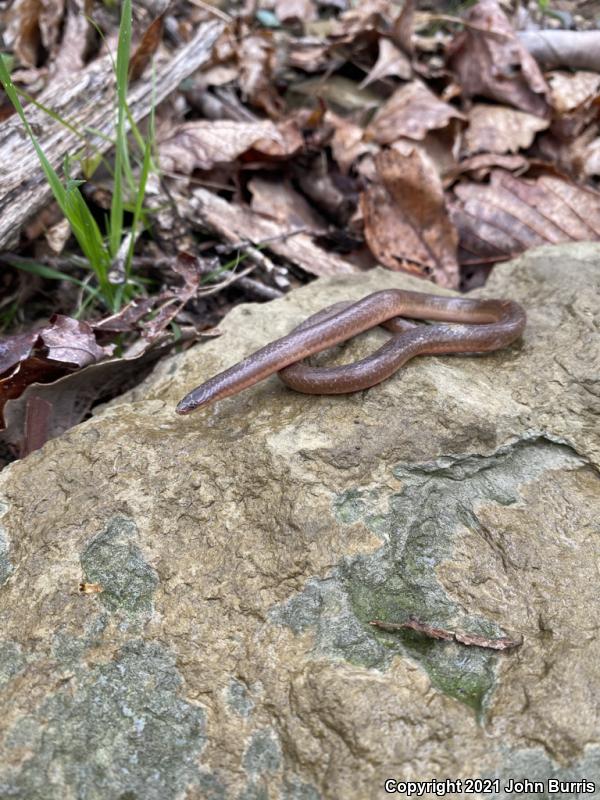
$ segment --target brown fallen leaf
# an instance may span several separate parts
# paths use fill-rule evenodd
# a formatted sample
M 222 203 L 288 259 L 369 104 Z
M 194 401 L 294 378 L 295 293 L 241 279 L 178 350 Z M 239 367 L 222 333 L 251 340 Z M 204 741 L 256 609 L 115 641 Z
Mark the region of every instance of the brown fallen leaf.
M 450 105 L 440 100 L 419 80 L 414 80 L 396 90 L 392 95 L 378 110 L 365 132 L 365 138 L 382 144 L 390 144 L 404 137 L 416 140 L 423 140 L 429 131 L 445 127 L 453 120 L 465 120 L 464 116 Z
M 274 9 L 277 17 L 282 23 L 311 21 L 317 18 L 317 12 L 315 4 L 313 0 L 276 0 Z
M 108 399 L 132 387 L 148 374 L 156 362 L 174 346 L 172 342 L 150 349 L 146 343 L 146 352 L 132 358 L 112 358 L 65 374 L 65 370 L 57 368 L 52 372 L 47 363 L 41 363 L 38 372 L 30 371 L 29 380 L 24 380 L 19 392 L 6 400 L 3 409 L 4 422 L 0 437 L 13 451 L 22 455 L 26 452 L 27 428 L 27 412 L 30 402 L 34 397 L 34 408 L 40 408 L 40 401 L 44 402 L 43 440 L 56 437 L 85 419 L 93 405 L 101 399 Z
M 262 155 L 271 156 L 276 159 L 286 158 L 296 154 L 301 150 L 304 144 L 304 140 L 297 122 L 293 117 L 276 123 L 276 136 L 270 136 L 257 140 L 250 149 L 249 158 L 256 158 L 257 154 Z
M 0 354 L 4 373 L 0 381 L 0 428 L 3 424 L 2 411 L 9 400 L 20 396 L 30 384 L 50 382 L 67 373 L 110 357 L 115 346 L 101 347 L 96 341 L 92 328 L 85 322 L 55 314 L 46 326 L 29 334 L 5 339 Z
M 0 375 L 4 375 L 30 354 L 33 345 L 37 338 L 37 332 L 34 331 L 10 336 L 5 336 L 0 339 Z
M 252 148 L 257 149 L 262 145 L 263 151 L 276 150 L 278 155 L 291 155 L 298 150 L 301 139 L 296 137 L 290 142 L 274 123 L 268 120 L 253 122 L 241 122 L 226 120 L 200 120 L 181 124 L 175 128 L 169 136 L 159 144 L 159 155 L 162 168 L 168 172 L 176 172 L 191 173 L 195 168 L 207 170 L 218 164 L 230 164 L 243 154 Z
M 51 404 L 41 397 L 34 395 L 26 402 L 26 413 L 24 431 L 23 444 L 19 456 L 23 458 L 43 446 L 48 439 L 48 435 L 52 410 Z
M 73 74 L 82 69 L 85 63 L 85 56 L 95 32 L 89 18 L 91 3 L 87 0 L 71 0 L 67 6 L 67 11 L 61 39 L 56 44 L 51 53 L 52 59 L 50 67 L 50 73 L 53 81 L 60 80 L 69 74 Z
M 296 94 L 325 102 L 335 110 L 342 112 L 364 112 L 377 107 L 381 102 L 380 95 L 368 88 L 361 88 L 359 83 L 340 75 L 322 76 L 292 83 L 287 91 L 292 95 Z
M 432 626 L 410 617 L 405 622 L 393 623 L 377 620 L 372 620 L 369 624 L 379 629 L 391 632 L 408 629 L 421 633 L 431 638 L 447 641 L 456 641 L 465 645 L 497 650 L 505 650 L 517 647 L 522 644 L 522 639 L 515 639 L 508 637 L 486 637 L 461 631 L 456 631 Z
M 551 93 L 551 102 L 556 112 L 561 116 L 582 108 L 590 108 L 597 98 L 600 91 L 600 74 L 596 72 L 587 72 L 583 71 L 572 73 L 561 71 L 548 73 L 547 78 Z
M 118 333 L 130 332 L 137 329 L 139 321 L 151 311 L 159 301 L 157 294 L 147 298 L 141 298 L 133 300 L 118 312 L 97 322 L 90 323 L 95 333 L 107 333 L 111 334 Z
M 333 135 L 330 143 L 333 156 L 343 174 L 347 174 L 351 168 L 360 158 L 369 153 L 373 154 L 379 149 L 374 142 L 365 141 L 363 128 L 345 117 L 339 116 L 328 110 L 325 123 L 333 128 Z
M 331 37 L 346 44 L 352 43 L 355 38 L 375 31 L 383 33 L 388 30 L 393 20 L 394 10 L 389 0 L 361 0 L 361 2 L 345 11 L 339 16 L 331 31 Z
M 598 125 L 594 123 L 586 128 L 574 138 L 565 140 L 561 136 L 550 133 L 543 135 L 536 143 L 535 156 L 552 165 L 560 172 L 573 178 L 578 182 L 584 183 L 592 176 L 600 174 L 600 141 Z
M 273 119 L 278 119 L 283 112 L 284 104 L 276 89 L 274 78 L 276 59 L 276 51 L 271 32 L 263 31 L 255 34 L 244 35 L 239 43 L 237 53 L 239 68 L 239 85 L 242 93 L 242 97 L 252 105 L 263 110 Z
M 458 283 L 458 267 L 456 259 L 457 235 L 448 215 L 440 178 L 430 159 L 421 149 L 407 142 L 397 143 L 396 148 L 381 152 L 374 159 L 379 182 L 368 187 L 361 197 L 361 207 L 364 217 L 365 237 L 370 250 L 383 265 L 394 270 L 403 270 L 420 276 L 433 278 L 438 285 L 456 287 Z
M 289 46 L 289 50 L 287 59 L 290 66 L 304 71 L 309 73 L 318 72 L 326 69 L 332 64 L 340 66 L 343 64 L 343 58 L 332 55 L 332 49 L 329 43 L 325 43 L 320 39 L 303 39 L 290 40 Z
M 483 96 L 512 106 L 544 118 L 550 114 L 548 85 L 534 59 L 520 42 L 497 0 L 480 0 L 465 16 L 469 26 L 455 37 L 449 49 L 448 64 L 456 75 L 465 97 Z
M 36 69 L 41 52 L 52 53 L 60 37 L 65 8 L 64 0 L 44 3 L 39 0 L 16 0 L 11 8 L 5 38 L 7 47 L 11 48 L 22 65 Z
M 572 73 L 554 72 L 547 75 L 551 91 L 551 103 L 558 118 L 553 120 L 551 132 L 561 140 L 570 140 L 581 134 L 588 125 L 595 123 L 598 113 L 598 96 L 600 92 L 600 75 L 596 73 L 584 72 Z
M 376 62 L 360 85 L 360 88 L 364 88 L 373 82 L 391 76 L 405 80 L 409 80 L 412 75 L 412 70 L 410 62 L 406 55 L 401 51 L 386 37 L 380 37 L 378 44 L 379 50 L 378 57 Z
M 353 179 L 336 173 L 331 167 L 323 153 L 308 162 L 295 165 L 294 175 L 302 191 L 312 202 L 318 210 L 332 219 L 340 226 L 345 226 L 356 208 L 358 197 L 355 183 Z
M 392 34 L 393 41 L 400 47 L 403 52 L 412 56 L 414 49 L 412 38 L 414 31 L 414 17 L 416 5 L 415 0 L 405 0 L 402 6 L 402 10 L 394 22 Z
M 154 19 L 144 33 L 137 47 L 130 60 L 129 67 L 129 80 L 133 82 L 139 79 L 155 53 L 161 41 L 163 32 L 165 12 Z
M 526 149 L 530 147 L 537 133 L 548 128 L 549 121 L 528 113 L 504 106 L 485 104 L 475 104 L 468 113 L 468 125 L 465 131 L 461 153 L 466 157 L 480 153 L 515 153 L 520 149 Z
M 500 170 L 493 170 L 489 185 L 464 182 L 453 186 L 453 199 L 448 200 L 451 217 L 458 230 L 462 252 L 461 263 L 474 262 L 492 257 L 503 258 L 516 256 L 528 248 L 544 244 L 571 241 L 600 240 L 600 193 L 581 187 L 560 178 L 548 174 L 531 181 Z
M 4 347 L 0 349 L 1 363 L 4 368 L 3 376 L 0 380 L 0 426 L 2 426 L 2 411 L 9 399 L 19 397 L 30 384 L 38 382 L 42 383 L 51 381 L 69 372 L 107 358 L 112 354 L 113 346 L 101 347 L 97 343 L 92 329 L 87 323 L 60 315 L 54 315 L 46 326 L 29 334 L 10 338 L 3 342 Z
M 447 187 L 454 183 L 457 177 L 462 174 L 472 173 L 475 181 L 481 182 L 488 177 L 491 171 L 498 167 L 505 170 L 517 173 L 525 172 L 529 166 L 529 161 L 525 156 L 519 155 L 505 155 L 493 153 L 482 153 L 463 160 L 451 171 L 444 178 L 444 186 Z
M 104 359 L 112 355 L 113 346 L 101 347 L 97 344 L 92 328 L 88 323 L 58 314 L 54 314 L 50 319 L 49 324 L 40 330 L 37 337 L 36 349 L 49 360 L 80 368 Z
M 252 194 L 251 209 L 257 213 L 275 220 L 290 229 L 303 228 L 312 233 L 324 232 L 327 228 L 325 221 L 300 193 L 295 190 L 289 180 L 283 180 L 279 177 L 273 178 L 254 177 L 248 182 L 248 187 Z

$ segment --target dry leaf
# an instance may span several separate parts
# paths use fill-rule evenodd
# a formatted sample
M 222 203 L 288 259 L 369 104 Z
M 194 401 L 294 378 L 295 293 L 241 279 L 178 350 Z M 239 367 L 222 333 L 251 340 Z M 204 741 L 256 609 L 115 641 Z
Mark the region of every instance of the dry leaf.
M 159 145 L 159 152 L 161 165 L 164 171 L 190 173 L 196 168 L 207 170 L 218 164 L 229 164 L 236 160 L 239 156 L 261 143 L 264 151 L 270 149 L 278 151 L 276 155 L 290 155 L 298 149 L 298 140 L 292 142 L 291 149 L 285 137 L 273 122 L 266 120 L 255 122 L 240 122 L 225 120 L 206 121 L 201 120 L 180 124 L 168 138 Z
M 560 178 L 552 176 L 543 176 L 534 181 L 515 177 L 509 173 L 498 170 L 492 172 L 490 186 L 471 183 L 460 183 L 454 187 L 455 201 L 450 203 L 451 216 L 459 232 L 461 248 L 464 254 L 463 262 L 481 259 L 513 257 L 533 246 L 571 241 L 587 241 L 600 239 L 600 196 L 597 192 L 579 187 Z
M 148 27 L 130 60 L 129 67 L 129 80 L 133 82 L 139 79 L 155 53 L 161 41 L 163 32 L 165 12 L 162 13 Z
M 294 171 L 295 177 L 301 189 L 317 208 L 342 227 L 346 225 L 355 209 L 358 198 L 356 188 L 353 180 L 332 170 L 326 157 L 322 154 L 315 158 L 308 164 L 304 163 L 297 165 Z
M 42 0 L 16 0 L 10 11 L 10 15 L 5 40 L 6 46 L 12 49 L 22 65 L 33 68 L 38 66 L 40 57 L 44 50 L 48 53 L 52 52 L 59 39 L 64 13 L 64 0 L 52 0 L 52 2 L 42 2 Z
M 374 143 L 365 141 L 363 128 L 347 119 L 328 111 L 325 120 L 334 130 L 331 144 L 332 154 L 342 173 L 347 174 L 355 162 L 368 153 L 375 153 L 378 148 Z
M 87 323 L 60 315 L 54 315 L 45 327 L 26 335 L 6 338 L 0 351 L 0 367 L 4 376 L 0 381 L 0 425 L 2 420 L 1 413 L 6 403 L 10 399 L 19 397 L 30 384 L 50 382 L 66 373 L 107 358 L 112 354 L 113 346 L 101 347 L 97 343 L 92 329 Z
M 290 92 L 321 100 L 341 111 L 356 111 L 363 112 L 369 109 L 377 107 L 381 101 L 380 96 L 372 90 L 361 88 L 358 83 L 339 75 L 333 75 L 329 77 L 320 77 L 294 83 L 289 88 Z
M 56 314 L 51 317 L 48 325 L 38 332 L 37 348 L 43 348 L 44 354 L 47 359 L 67 365 L 80 368 L 108 357 L 112 354 L 113 347 L 102 348 L 97 343 L 92 328 L 88 323 L 61 315 Z
M 45 231 L 45 238 L 52 252 L 57 255 L 63 252 L 65 246 L 71 235 L 71 229 L 69 221 L 65 218 L 49 228 Z
M 345 43 L 350 43 L 358 36 L 374 31 L 382 32 L 388 30 L 392 22 L 393 8 L 389 0 L 362 0 L 357 5 L 342 13 L 338 18 L 332 29 L 331 37 Z
M 316 19 L 317 15 L 315 4 L 312 0 L 276 0 L 275 5 L 275 13 L 278 19 L 282 22 L 293 22 L 297 21 L 304 22 Z
M 449 65 L 456 74 L 465 97 L 483 96 L 515 107 L 544 118 L 549 116 L 550 110 L 548 102 L 549 88 L 536 62 L 520 42 L 496 0 L 480 0 L 466 15 L 469 26 L 455 37 L 450 49 Z
M 258 34 L 244 36 L 238 46 L 239 84 L 243 98 L 249 101 L 253 106 L 263 109 L 271 118 L 278 119 L 283 111 L 284 104 L 275 87 L 274 74 L 276 55 L 271 34 L 266 31 Z
M 41 397 L 37 396 L 33 396 L 26 402 L 26 412 L 23 442 L 18 457 L 23 458 L 41 447 L 45 444 L 49 437 L 50 422 L 52 414 L 52 405 Z
M 446 210 L 441 182 L 437 171 L 430 160 L 422 150 L 408 143 L 400 143 L 397 148 L 379 153 L 375 158 L 377 173 L 381 182 L 370 186 L 360 198 L 364 219 L 366 240 L 372 253 L 379 261 L 390 269 L 406 271 L 424 277 L 432 276 L 439 285 L 456 287 L 458 283 L 458 269 L 456 259 L 457 235 Z
M 275 220 L 290 229 L 304 228 L 313 233 L 322 232 L 327 229 L 326 223 L 304 197 L 293 188 L 289 180 L 282 180 L 278 177 L 269 179 L 254 176 L 249 182 L 248 187 L 252 193 L 251 209 L 257 213 Z
M 421 81 L 415 80 L 410 83 L 397 89 L 378 111 L 366 130 L 366 137 L 381 144 L 393 143 L 403 137 L 418 140 L 423 140 L 430 130 L 446 127 L 452 119 L 465 119 L 453 106 L 440 101 Z
M 401 12 L 395 20 L 393 28 L 393 38 L 396 44 L 401 48 L 403 52 L 412 55 L 414 51 L 412 39 L 414 28 L 414 16 L 416 3 L 415 0 L 404 0 Z
M 480 153 L 514 153 L 521 149 L 525 149 L 531 146 L 537 132 L 548 128 L 550 122 L 537 116 L 520 111 L 504 106 L 485 104 L 475 104 L 468 113 L 468 120 L 469 124 L 465 131 L 462 152 L 464 156 L 474 155 Z
M 105 590 L 101 584 L 95 583 L 81 582 L 78 587 L 78 591 L 83 594 L 88 594 L 101 593 Z
M 343 58 L 334 58 L 331 53 L 331 48 L 329 44 L 324 44 L 320 39 L 315 41 L 310 39 L 308 40 L 301 39 L 290 41 L 287 60 L 289 65 L 309 73 L 325 70 L 330 64 L 342 66 L 343 62 Z
M 55 46 L 55 57 L 51 65 L 51 74 L 54 81 L 60 80 L 67 75 L 74 74 L 83 68 L 85 62 L 85 58 L 94 30 L 88 18 L 90 2 L 86 0 L 72 0 L 69 4 L 60 45 Z
M 582 72 L 570 73 L 557 71 L 550 73 L 547 77 L 551 93 L 551 102 L 556 112 L 561 116 L 574 111 L 583 107 L 590 107 L 600 92 L 600 75 L 595 72 Z
M 378 59 L 366 77 L 360 85 L 360 88 L 364 88 L 372 82 L 378 80 L 391 76 L 397 77 L 408 81 L 412 75 L 412 69 L 409 59 L 387 38 L 381 37 L 378 44 L 379 48 Z
M 529 162 L 523 155 L 503 155 L 491 153 L 483 153 L 463 160 L 457 166 L 453 171 L 446 176 L 445 185 L 449 185 L 454 182 L 459 175 L 471 172 L 475 180 L 480 182 L 486 178 L 494 168 L 498 167 L 513 172 L 524 172 L 529 166 Z
M 106 399 L 127 390 L 144 378 L 157 361 L 172 348 L 172 342 L 164 346 L 149 350 L 146 343 L 146 351 L 138 357 L 110 359 L 95 363 L 76 371 L 65 374 L 65 370 L 49 368 L 48 363 L 41 363 L 38 374 L 28 371 L 30 381 L 23 378 L 19 386 L 16 381 L 12 388 L 15 393 L 10 396 L 3 409 L 3 415 L 6 427 L 0 438 L 14 449 L 22 451 L 28 406 L 33 398 L 39 398 L 51 407 L 51 415 L 45 422 L 44 439 L 54 438 L 85 419 L 93 404 L 100 399 Z
M 584 72 L 574 73 L 554 72 L 547 76 L 551 90 L 551 101 L 558 118 L 553 121 L 551 130 L 554 135 L 563 140 L 570 140 L 581 134 L 586 126 L 596 122 L 598 111 L 598 103 L 597 99 L 600 92 L 600 76 L 596 73 Z
M 304 141 L 296 120 L 294 119 L 288 119 L 278 123 L 274 126 L 277 134 L 276 136 L 271 136 L 260 139 L 255 142 L 251 150 L 275 158 L 286 158 L 299 152 L 303 148 Z

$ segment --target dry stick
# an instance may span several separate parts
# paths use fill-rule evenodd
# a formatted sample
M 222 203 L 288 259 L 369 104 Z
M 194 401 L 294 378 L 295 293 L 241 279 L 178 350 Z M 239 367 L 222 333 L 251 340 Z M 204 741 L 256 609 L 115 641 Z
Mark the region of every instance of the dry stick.
M 207 3 L 203 2 L 203 0 L 188 0 L 191 4 L 206 11 L 211 14 L 226 22 L 226 23 L 230 23 L 234 21 L 234 18 L 222 10 Z
M 428 21 L 434 20 L 445 21 L 460 24 L 471 29 L 490 35 L 505 39 L 511 39 L 511 34 L 493 29 L 482 27 L 472 23 L 467 20 L 449 15 L 439 14 L 430 14 L 425 12 Z
M 204 291 L 199 291 L 198 296 L 204 297 L 215 293 L 246 276 L 258 266 L 265 266 L 262 258 L 263 254 L 254 247 L 248 247 L 245 241 L 217 247 L 226 248 L 225 252 L 233 250 L 246 250 L 247 257 L 256 262 L 239 273 L 229 273 L 229 277 L 224 281 Z M 270 243 L 287 239 L 295 235 L 306 232 L 306 228 L 302 227 L 274 236 L 268 237 L 255 243 L 260 246 Z M 258 256 L 262 257 L 257 259 Z

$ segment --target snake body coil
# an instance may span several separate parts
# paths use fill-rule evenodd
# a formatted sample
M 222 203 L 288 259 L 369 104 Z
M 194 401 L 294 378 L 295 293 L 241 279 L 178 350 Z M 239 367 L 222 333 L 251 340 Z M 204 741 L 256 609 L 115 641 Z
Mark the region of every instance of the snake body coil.
M 494 351 L 508 346 L 522 334 L 526 324 L 526 313 L 518 303 L 508 300 L 455 298 L 402 290 L 389 289 L 373 293 L 356 302 L 337 304 L 315 314 L 285 336 L 272 342 L 195 388 L 180 401 L 175 410 L 180 414 L 187 414 L 214 401 L 236 394 L 276 372 L 287 385 L 300 392 L 315 394 L 336 394 L 349 393 L 369 388 L 390 376 L 412 357 L 424 354 L 477 353 Z M 369 356 L 355 363 L 338 367 L 313 367 L 300 363 L 304 358 L 329 348 L 378 325 L 391 329 L 394 334 L 385 344 Z M 458 324 L 415 325 L 400 317 Z

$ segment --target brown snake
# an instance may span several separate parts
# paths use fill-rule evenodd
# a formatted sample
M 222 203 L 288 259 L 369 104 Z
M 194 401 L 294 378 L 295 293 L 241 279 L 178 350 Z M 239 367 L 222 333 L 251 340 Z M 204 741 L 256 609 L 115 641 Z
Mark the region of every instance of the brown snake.
M 412 357 L 425 354 L 474 353 L 494 351 L 508 346 L 522 334 L 526 324 L 526 313 L 518 303 L 508 300 L 483 300 L 449 297 L 395 289 L 374 292 L 354 303 L 338 303 L 313 315 L 285 336 L 272 342 L 195 388 L 180 401 L 175 410 L 180 414 L 186 414 L 217 400 L 236 394 L 276 372 L 287 385 L 300 392 L 314 394 L 336 394 L 349 393 L 369 388 L 390 376 Z M 395 333 L 386 343 L 369 356 L 352 364 L 335 367 L 313 367 L 300 363 L 302 359 L 333 346 L 378 325 L 383 325 Z M 417 325 L 398 318 L 404 316 L 415 319 L 459 323 L 451 325 Z

